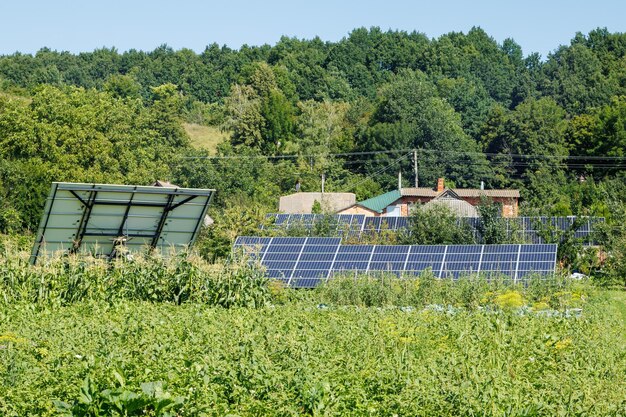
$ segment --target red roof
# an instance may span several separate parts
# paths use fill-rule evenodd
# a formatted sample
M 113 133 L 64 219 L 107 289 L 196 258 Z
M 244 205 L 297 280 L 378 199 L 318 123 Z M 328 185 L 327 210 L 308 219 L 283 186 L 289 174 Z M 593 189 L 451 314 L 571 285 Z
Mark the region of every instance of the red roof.
M 462 198 L 479 197 L 483 196 L 495 198 L 520 198 L 519 190 L 509 189 L 489 189 L 485 190 L 477 189 L 471 189 L 453 188 L 455 189 L 449 189 Z M 438 192 L 432 188 L 421 187 L 417 188 L 402 188 L 401 193 L 402 196 L 422 197 L 435 197 L 446 191 L 448 189 Z

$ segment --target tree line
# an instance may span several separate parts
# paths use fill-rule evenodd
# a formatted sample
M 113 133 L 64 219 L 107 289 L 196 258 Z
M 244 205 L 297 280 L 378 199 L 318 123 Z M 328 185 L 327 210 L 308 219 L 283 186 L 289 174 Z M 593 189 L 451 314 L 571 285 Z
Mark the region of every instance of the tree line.
M 626 35 L 598 28 L 586 35 L 577 33 L 568 45 L 560 46 L 544 60 L 536 53 L 526 55 L 512 38 L 498 43 L 480 28 L 430 39 L 421 33 L 359 28 L 337 42 L 282 37 L 275 45 L 244 46 L 237 50 L 213 44 L 200 53 L 185 49 L 175 50 L 165 45 L 151 51 L 104 49 L 76 54 L 42 49 L 33 55 L 17 53 L 0 57 L 0 230 L 34 228 L 51 180 L 143 183 L 165 178 L 184 186 L 218 188 L 215 210 L 217 217 L 234 206 L 262 212 L 275 207 L 277 195 L 289 192 L 299 180 L 304 191 L 320 190 L 321 175 L 325 174 L 327 191 L 349 191 L 364 199 L 396 187 L 398 170 L 403 172 L 406 185 L 412 185 L 413 164 L 418 164 L 420 185 L 432 186 L 436 178 L 445 177 L 450 185 L 466 187 L 521 188 L 524 214 L 615 216 L 614 204 L 623 202 L 623 173 L 626 142 Z M 190 122 L 219 127 L 230 135 L 214 154 L 192 148 L 181 123 Z

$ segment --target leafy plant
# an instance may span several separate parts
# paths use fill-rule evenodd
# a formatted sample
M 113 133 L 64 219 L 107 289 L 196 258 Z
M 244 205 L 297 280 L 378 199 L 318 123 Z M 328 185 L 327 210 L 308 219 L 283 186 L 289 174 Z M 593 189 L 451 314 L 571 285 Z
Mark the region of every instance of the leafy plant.
M 136 392 L 127 388 L 121 375 L 115 371 L 115 375 L 120 384 L 117 388 L 100 390 L 89 375 L 81 384 L 78 400 L 71 404 L 61 401 L 54 401 L 55 406 L 60 414 L 69 417 L 140 416 L 148 414 L 157 417 L 173 417 L 177 415 L 176 410 L 183 406 L 185 400 L 181 397 L 174 397 L 165 390 L 162 381 L 142 383 L 140 393 Z

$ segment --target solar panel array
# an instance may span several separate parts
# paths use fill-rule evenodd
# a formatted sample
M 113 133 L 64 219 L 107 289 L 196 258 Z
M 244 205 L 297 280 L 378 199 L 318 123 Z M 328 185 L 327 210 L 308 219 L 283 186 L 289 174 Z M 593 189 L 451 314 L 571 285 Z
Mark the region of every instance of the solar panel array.
M 366 217 L 365 215 L 351 214 L 328 215 L 326 214 L 269 214 L 265 217 L 274 223 L 269 228 L 277 227 L 289 229 L 302 228 L 308 231 L 316 227 L 327 228 L 330 233 L 342 234 L 346 232 L 359 232 L 362 230 Z
M 281 228 L 302 228 L 309 230 L 317 224 L 326 223 L 337 227 L 331 227 L 331 232 L 339 231 L 342 232 L 346 231 L 359 232 L 365 231 L 374 232 L 379 232 L 383 230 L 397 230 L 409 227 L 409 217 L 372 217 L 359 214 L 269 214 L 265 217 L 273 223 L 268 228 L 278 227 Z
M 391 230 L 395 231 L 408 228 L 410 219 L 409 217 L 394 217 L 391 216 L 387 217 L 367 217 L 364 224 L 362 231 L 365 232 L 376 232 L 378 233 L 385 230 Z
M 516 219 L 516 225 L 518 229 L 518 233 L 522 233 L 525 237 L 527 241 L 534 243 L 543 243 L 544 241 L 538 232 L 543 228 L 552 228 L 559 231 L 566 231 L 572 229 L 577 222 L 579 224 L 574 233 L 574 237 L 582 239 L 586 243 L 593 244 L 593 237 L 594 225 L 605 222 L 605 219 L 601 217 L 592 217 L 578 218 L 574 216 L 568 217 L 520 217 Z M 510 224 L 508 226 L 509 233 L 515 232 Z
M 344 214 L 336 215 L 310 214 L 269 214 L 267 219 L 276 219 L 271 227 L 276 227 L 290 229 L 301 227 L 310 232 L 316 225 L 326 221 L 332 226 L 326 229 L 328 236 L 343 236 L 346 232 L 352 236 L 359 236 L 363 234 L 373 234 L 385 231 L 400 231 L 410 227 L 410 217 L 372 217 L 361 215 L 348 215 Z M 583 223 L 575 216 L 567 217 L 527 217 L 503 218 L 509 237 L 522 237 L 524 241 L 536 244 L 545 244 L 541 231 L 549 227 L 561 231 L 566 231 L 572 228 L 577 220 L 580 224 L 575 232 L 575 237 L 582 239 L 585 244 L 594 244 L 593 237 L 594 225 L 605 221 L 602 217 L 585 217 Z M 465 222 L 471 227 L 477 241 L 481 240 L 479 229 L 481 217 L 458 218 L 458 222 Z
M 238 237 L 234 247 L 242 249 L 260 262 L 266 269 L 269 277 L 281 280 L 290 286 L 296 288 L 311 288 L 339 273 L 372 273 L 389 272 L 398 275 L 417 275 L 428 268 L 439 278 L 457 278 L 463 274 L 472 273 L 487 275 L 504 274 L 515 280 L 523 280 L 531 273 L 544 275 L 553 274 L 555 270 L 557 245 L 552 244 L 528 245 L 341 245 L 340 238 L 300 237 Z

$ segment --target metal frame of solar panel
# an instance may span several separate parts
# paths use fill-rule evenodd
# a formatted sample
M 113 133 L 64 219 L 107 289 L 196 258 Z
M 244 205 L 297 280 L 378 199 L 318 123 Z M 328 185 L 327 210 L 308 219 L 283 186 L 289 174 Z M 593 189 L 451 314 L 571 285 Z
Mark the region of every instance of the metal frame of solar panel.
M 112 259 L 121 247 L 130 252 L 143 250 L 149 247 L 166 256 L 190 245 L 195 241 L 215 190 L 168 187 L 53 182 L 46 203 L 30 259 L 31 264 L 35 264 L 39 258 L 61 253 L 84 253 Z
M 534 273 L 543 275 L 555 273 L 557 244 L 531 245 L 521 244 L 507 245 L 341 245 L 339 238 L 275 238 L 239 237 L 235 243 L 235 247 L 242 247 L 263 265 L 267 268 L 268 277 L 282 280 L 293 288 L 311 288 L 337 274 L 376 273 L 393 273 L 397 275 L 416 275 L 429 268 L 437 278 L 459 278 L 462 274 L 472 273 L 486 275 L 504 274 L 516 280 L 524 280 L 527 275 Z

